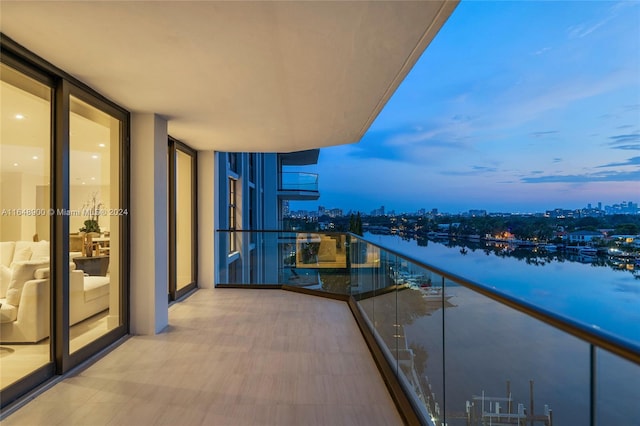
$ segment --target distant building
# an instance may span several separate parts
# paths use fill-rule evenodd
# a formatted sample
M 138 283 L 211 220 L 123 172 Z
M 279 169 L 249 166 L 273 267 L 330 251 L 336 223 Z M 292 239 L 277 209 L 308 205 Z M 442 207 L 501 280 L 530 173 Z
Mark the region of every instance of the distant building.
M 563 209 L 559 208 L 557 208 L 553 210 L 547 210 L 545 214 L 546 217 L 555 218 L 573 218 L 574 216 L 574 211 L 572 210 Z
M 332 218 L 341 217 L 343 216 L 343 210 L 341 209 L 336 208 L 334 209 L 325 210 L 325 214 Z
M 371 212 L 371 216 L 384 216 L 385 214 L 385 208 L 386 207 L 382 206 L 380 208 L 372 210 Z
M 612 206 L 605 206 L 604 210 L 607 215 L 620 214 L 631 214 L 633 215 L 640 214 L 638 207 L 638 203 L 636 203 L 629 201 L 624 201 L 620 204 L 615 204 Z
M 469 210 L 469 215 L 472 217 L 480 217 L 488 215 L 486 210 L 479 210 L 475 209 L 473 210 Z

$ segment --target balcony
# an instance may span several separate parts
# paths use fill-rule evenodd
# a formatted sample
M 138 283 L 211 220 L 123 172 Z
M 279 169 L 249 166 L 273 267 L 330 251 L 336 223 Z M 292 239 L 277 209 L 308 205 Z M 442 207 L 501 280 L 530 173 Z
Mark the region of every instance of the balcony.
M 302 233 L 275 231 L 257 232 L 253 240 L 258 242 L 246 257 L 254 260 L 235 267 L 233 275 L 222 267 L 217 287 L 276 287 L 329 296 L 347 301 L 366 336 L 387 383 L 395 382 L 403 395 L 389 387 L 399 407 L 404 397 L 419 423 L 432 425 L 507 424 L 565 425 L 634 424 L 640 417 L 640 346 L 596 328 L 586 325 L 481 284 L 463 278 L 464 271 L 449 272 L 410 258 L 350 234 L 338 233 Z M 246 239 L 245 233 L 221 231 L 217 234 L 222 246 L 228 238 Z
M 318 174 L 302 172 L 281 172 L 279 176 L 278 196 L 280 199 L 293 200 L 317 200 L 320 196 L 318 188 Z
M 96 425 L 310 425 L 401 424 L 402 420 L 388 392 L 348 307 L 342 302 L 283 291 L 201 289 L 169 308 L 170 328 L 155 336 L 133 336 L 85 369 L 64 379 L 13 413 L 0 420 L 3 426 Z

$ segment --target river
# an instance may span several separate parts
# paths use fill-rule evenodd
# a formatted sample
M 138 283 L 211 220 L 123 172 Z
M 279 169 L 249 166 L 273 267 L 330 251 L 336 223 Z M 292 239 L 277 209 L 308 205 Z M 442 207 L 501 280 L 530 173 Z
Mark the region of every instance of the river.
M 457 285 L 447 290 L 452 297 L 443 312 L 439 307 L 422 309 L 418 315 L 397 315 L 393 320 L 384 318 L 385 303 L 409 311 L 416 306 L 418 291 L 400 292 L 396 295 L 380 296 L 378 306 L 364 306 L 365 310 L 377 311 L 380 334 L 391 335 L 384 331 L 385 324 L 400 324 L 402 332 L 394 331 L 396 337 L 402 335 L 406 342 L 391 343 L 410 348 L 414 352 L 413 365 L 424 397 L 438 403 L 441 412 L 447 412 L 448 425 L 464 425 L 465 404 L 475 395 L 505 397 L 508 381 L 515 401 L 530 409 L 529 381 L 533 379 L 535 414 L 543 414 L 545 403 L 552 409 L 554 425 L 588 425 L 590 400 L 589 388 L 590 350 L 586 343 Z M 640 281 L 638 271 L 627 265 L 617 266 L 607 261 L 520 250 L 510 251 L 501 248 L 465 243 L 465 251 L 453 242 L 404 240 L 399 237 L 367 234 L 366 239 L 457 275 L 491 287 L 635 343 L 640 342 Z M 598 349 L 596 365 L 598 424 L 640 424 L 640 367 Z

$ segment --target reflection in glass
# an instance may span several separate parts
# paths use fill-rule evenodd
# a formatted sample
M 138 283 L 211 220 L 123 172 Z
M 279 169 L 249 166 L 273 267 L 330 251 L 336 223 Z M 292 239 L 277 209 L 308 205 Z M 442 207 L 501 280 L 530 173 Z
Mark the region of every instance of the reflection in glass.
M 496 423 L 504 422 L 506 417 L 498 414 L 518 414 L 521 422 L 529 425 L 533 416 L 542 418 L 553 417 L 553 424 L 589 424 L 589 345 L 585 342 L 466 288 L 446 282 L 444 287 L 455 293 L 456 309 L 445 309 L 444 314 L 445 393 L 444 398 L 446 422 L 452 425 L 465 425 L 469 417 L 477 422 Z M 483 417 L 483 411 L 492 413 Z
M 51 89 L 31 79 L 4 64 L 0 64 L 0 94 L 1 128 L 0 151 L 0 250 L 0 377 L 1 388 L 9 386 L 50 361 L 50 231 L 49 217 L 50 199 L 50 141 Z
M 83 101 L 72 96 L 70 118 L 70 213 L 69 219 L 70 239 L 74 244 L 70 248 L 70 295 L 69 303 L 70 337 L 70 352 L 74 352 L 121 324 L 120 311 L 120 266 L 119 258 L 120 234 L 122 219 L 128 212 L 120 209 L 120 121 Z
M 637 423 L 640 418 L 640 403 L 640 366 L 601 349 L 597 349 L 596 354 L 596 420 L 595 424 L 604 425 L 624 425 Z
M 193 255 L 192 251 L 193 245 L 193 213 L 192 209 L 193 203 L 193 187 L 194 183 L 192 178 L 193 164 L 193 157 L 182 151 L 176 149 L 176 180 L 175 184 L 176 196 L 175 216 L 176 218 L 176 286 L 178 291 L 194 282 L 193 259 Z

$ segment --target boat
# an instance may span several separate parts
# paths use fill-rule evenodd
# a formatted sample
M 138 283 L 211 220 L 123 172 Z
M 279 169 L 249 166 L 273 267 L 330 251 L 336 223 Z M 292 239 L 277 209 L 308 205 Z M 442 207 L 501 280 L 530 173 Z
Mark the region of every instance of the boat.
M 592 247 L 583 247 L 579 249 L 578 253 L 585 256 L 596 256 L 598 252 L 598 251 L 596 248 Z
M 558 248 L 556 245 L 552 244 L 547 244 L 543 246 L 544 249 L 549 252 L 554 252 L 558 250 Z
M 524 240 L 514 240 L 513 242 L 513 246 L 514 244 L 516 248 L 532 248 L 536 247 L 536 243 L 532 241 Z

